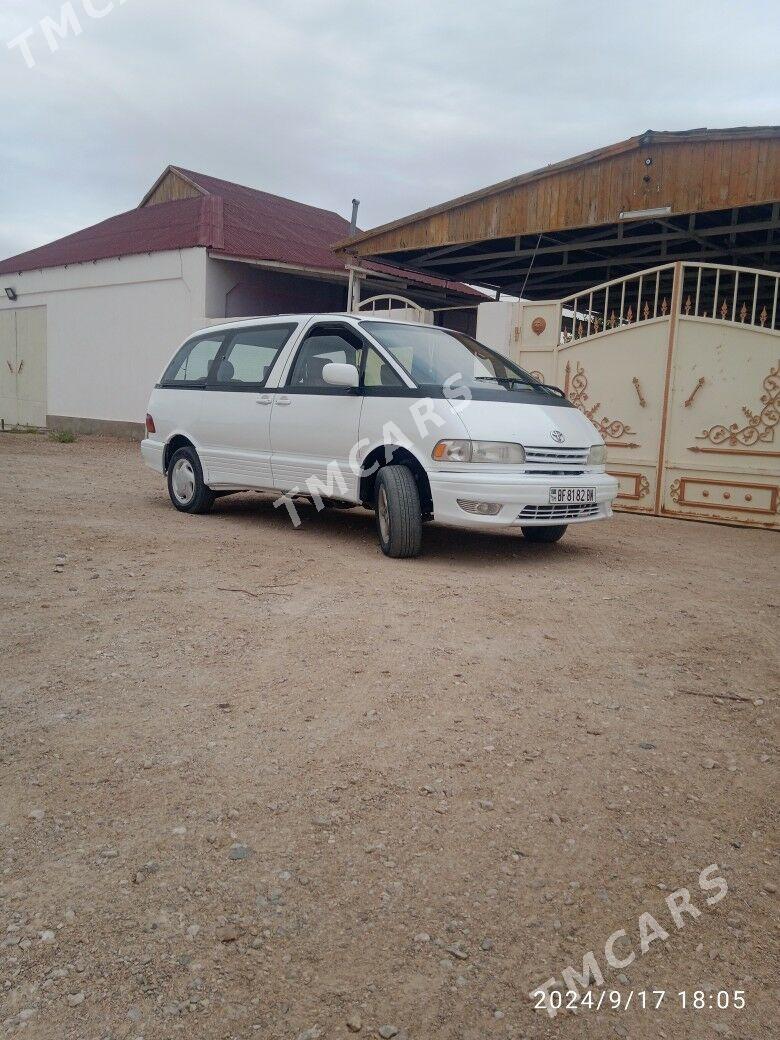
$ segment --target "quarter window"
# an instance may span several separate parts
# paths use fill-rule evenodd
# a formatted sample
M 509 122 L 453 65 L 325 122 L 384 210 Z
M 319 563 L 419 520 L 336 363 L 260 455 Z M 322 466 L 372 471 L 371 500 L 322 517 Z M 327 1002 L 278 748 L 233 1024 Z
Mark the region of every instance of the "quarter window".
M 200 337 L 183 344 L 163 376 L 163 384 L 190 386 L 200 386 L 205 385 L 210 369 L 224 338 L 224 332 L 217 335 Z

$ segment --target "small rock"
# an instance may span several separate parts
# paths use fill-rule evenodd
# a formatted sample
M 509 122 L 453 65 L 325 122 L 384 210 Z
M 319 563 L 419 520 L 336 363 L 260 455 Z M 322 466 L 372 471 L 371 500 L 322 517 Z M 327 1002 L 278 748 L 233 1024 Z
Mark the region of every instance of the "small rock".
M 318 1040 L 318 1038 L 322 1036 L 322 1030 L 316 1025 L 305 1030 L 298 1034 L 297 1040 Z
M 250 851 L 248 847 L 237 842 L 236 844 L 232 845 L 229 852 L 229 859 L 234 860 L 243 860 L 248 858 L 250 854 Z
M 45 811 L 41 809 L 33 809 L 27 814 L 29 819 L 37 821 L 42 821 L 45 816 Z
M 453 956 L 460 960 L 464 960 L 468 958 L 468 952 L 462 948 L 461 944 L 454 944 L 445 948 L 445 952 L 449 953 Z
M 494 804 L 492 800 L 488 799 L 483 799 L 478 802 L 479 807 L 484 811 L 490 811 L 494 809 Z
M 173 828 L 171 834 L 178 836 L 182 836 L 186 834 L 187 830 L 186 826 L 178 826 Z
M 20 1011 L 17 1016 L 20 1022 L 24 1022 L 28 1021 L 34 1017 L 37 1013 L 37 1009 L 33 1008 L 25 1008 Z
M 346 1020 L 346 1024 L 349 1031 L 356 1033 L 361 1031 L 362 1027 L 362 1020 L 361 1015 L 357 1012 L 352 1012 Z
M 431 937 L 428 933 L 424 932 L 420 932 L 415 934 L 414 938 L 414 942 L 419 943 L 425 943 L 431 941 Z
M 48 929 L 39 933 L 39 937 L 41 942 L 48 944 L 53 944 L 56 940 L 56 933 L 52 930 Z
M 384 1025 L 379 1028 L 378 1033 L 382 1040 L 392 1040 L 392 1038 L 397 1036 L 399 1031 L 398 1028 L 393 1025 Z
M 701 763 L 702 768 L 710 770 L 714 769 L 719 767 L 719 764 L 714 759 L 710 758 L 704 758 Z
M 491 951 L 494 947 L 494 941 L 489 938 L 484 938 L 480 944 L 480 949 L 486 952 Z
M 652 750 L 656 748 L 656 746 L 653 742 L 644 741 L 639 743 L 639 747 L 644 750 Z
M 773 894 L 777 892 L 777 888 L 776 884 L 770 882 L 764 883 L 764 890 L 768 893 Z
M 216 931 L 216 936 L 218 940 L 224 943 L 228 943 L 236 941 L 241 935 L 241 929 L 234 923 L 219 927 Z
M 108 848 L 100 851 L 99 855 L 105 859 L 113 859 L 118 858 L 119 854 L 117 850 L 112 848 Z
M 72 1008 L 80 1005 L 85 1001 L 85 994 L 83 990 L 79 992 L 67 995 L 67 1002 Z

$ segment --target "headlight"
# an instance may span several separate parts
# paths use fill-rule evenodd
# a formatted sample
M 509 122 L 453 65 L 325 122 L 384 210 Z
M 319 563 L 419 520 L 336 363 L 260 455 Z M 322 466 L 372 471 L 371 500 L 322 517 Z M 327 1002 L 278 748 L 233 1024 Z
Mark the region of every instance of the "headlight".
M 431 455 L 434 460 L 444 462 L 463 462 L 518 465 L 525 463 L 525 453 L 523 448 L 519 443 L 505 442 L 458 440 L 441 440 L 435 446 Z
M 606 464 L 606 446 L 603 444 L 598 444 L 591 447 L 588 455 L 587 464 L 590 466 L 598 466 Z

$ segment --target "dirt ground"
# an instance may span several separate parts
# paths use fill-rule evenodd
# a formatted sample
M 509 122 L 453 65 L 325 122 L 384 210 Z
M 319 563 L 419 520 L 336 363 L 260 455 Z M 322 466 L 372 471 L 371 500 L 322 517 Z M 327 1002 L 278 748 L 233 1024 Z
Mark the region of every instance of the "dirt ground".
M 776 1008 L 776 859 L 778 538 L 773 533 L 624 515 L 611 522 L 573 527 L 558 546 L 527 545 L 519 535 L 489 536 L 426 527 L 424 557 L 406 562 L 382 557 L 368 512 L 306 511 L 298 531 L 265 495 L 221 499 L 210 516 L 179 515 L 170 505 L 161 479 L 142 466 L 137 445 L 87 438 L 61 445 L 38 435 L 0 436 L 1 734 L 0 874 L 0 1034 L 30 1038 L 326 1038 L 396 1036 L 400 1039 L 769 1037 Z M 589 950 L 627 1010 L 534 1011 L 528 991 L 571 965 L 579 971 Z M 676 927 L 665 897 L 685 886 L 695 909 Z M 649 912 L 664 932 L 642 954 L 638 919 Z M 715 1010 L 716 991 L 744 991 L 745 1009 Z M 729 889 L 702 890 L 698 874 L 713 863 Z M 613 955 L 632 964 L 610 968 L 604 942 L 620 928 Z M 705 1008 L 693 1008 L 695 990 L 705 991 Z

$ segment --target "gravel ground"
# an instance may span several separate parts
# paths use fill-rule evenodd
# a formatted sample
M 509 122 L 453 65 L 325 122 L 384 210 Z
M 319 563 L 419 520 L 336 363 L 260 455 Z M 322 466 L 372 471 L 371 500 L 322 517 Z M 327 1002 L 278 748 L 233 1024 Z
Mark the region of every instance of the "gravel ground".
M 137 445 L 91 438 L 60 445 L 38 436 L 1 436 L 2 597 L 0 1033 L 31 1038 L 331 1038 L 383 1036 L 411 1040 L 560 1037 L 601 1038 L 768 1037 L 776 1007 L 776 860 L 777 536 L 767 532 L 623 515 L 608 523 L 573 527 L 559 546 L 526 545 L 520 536 L 487 536 L 427 528 L 422 559 L 395 562 L 380 555 L 368 513 L 307 511 L 297 532 L 266 495 L 223 498 L 209 517 L 175 513 L 160 479 L 142 467 Z M 533 1011 L 528 991 L 570 965 L 579 970 L 589 950 L 627 1010 Z M 744 1010 L 693 1009 L 696 989 L 746 992 Z M 708 906 L 698 876 L 711 863 L 728 882 L 726 897 Z M 698 913 L 677 928 L 665 899 L 685 886 Z M 639 918 L 648 912 L 667 935 L 641 951 Z M 603 944 L 620 928 L 614 956 L 634 961 L 621 970 L 608 966 Z M 666 990 L 660 1009 L 641 1009 L 641 990 Z

